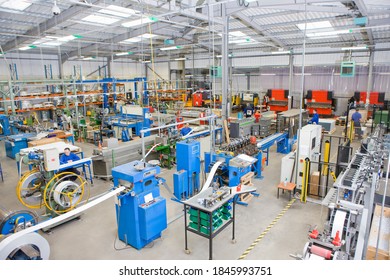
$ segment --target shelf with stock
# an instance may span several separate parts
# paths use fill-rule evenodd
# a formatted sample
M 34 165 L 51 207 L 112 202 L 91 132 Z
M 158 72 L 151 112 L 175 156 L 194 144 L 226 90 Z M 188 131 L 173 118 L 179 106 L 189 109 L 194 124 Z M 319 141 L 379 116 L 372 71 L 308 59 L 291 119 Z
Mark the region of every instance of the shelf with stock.
M 22 113 L 34 111 L 44 111 L 60 109 L 65 109 L 67 108 L 66 105 L 62 105 L 58 106 L 55 106 L 41 107 L 25 109 L 16 109 L 15 112 L 18 113 Z M 79 102 L 78 107 L 80 107 L 95 105 L 101 105 L 104 103 L 102 102 L 90 102 L 88 103 L 80 103 Z M 69 106 L 68 104 L 68 108 L 74 108 L 75 106 L 74 104 L 70 104 Z M 12 110 L 8 110 L 8 114 L 12 114 Z M 0 114 L 4 114 L 4 111 L 0 111 Z

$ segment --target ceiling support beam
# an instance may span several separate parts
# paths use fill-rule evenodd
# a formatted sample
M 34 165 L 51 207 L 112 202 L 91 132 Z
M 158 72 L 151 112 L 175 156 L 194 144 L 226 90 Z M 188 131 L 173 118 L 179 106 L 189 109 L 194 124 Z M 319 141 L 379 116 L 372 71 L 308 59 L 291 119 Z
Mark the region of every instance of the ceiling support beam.
M 54 16 L 44 22 L 41 23 L 37 26 L 27 31 L 24 35 L 28 36 L 18 36 L 8 42 L 2 46 L 4 52 L 9 51 L 16 48 L 21 44 L 25 43 L 30 39 L 29 36 L 39 36 L 48 30 L 54 27 L 59 24 L 64 22 L 70 19 L 79 13 L 85 11 L 85 7 L 79 6 L 71 6 L 70 8 L 64 11 L 58 16 Z M 97 0 L 92 2 L 98 2 Z
M 367 17 L 368 15 L 368 11 L 365 4 L 362 0 L 354 0 L 354 1 L 358 8 L 362 16 Z M 366 31 L 362 31 L 362 35 L 365 36 L 363 35 L 367 34 L 369 45 L 373 46 L 374 45 L 374 41 L 371 29 L 367 29 Z
M 285 48 L 286 46 L 282 41 L 272 36 L 269 32 L 264 29 L 258 24 L 246 16 L 241 13 L 238 13 L 232 16 L 236 18 L 236 19 L 240 21 L 248 27 L 251 28 L 251 27 L 257 32 L 273 42 L 275 45 L 275 47 L 278 47 Z

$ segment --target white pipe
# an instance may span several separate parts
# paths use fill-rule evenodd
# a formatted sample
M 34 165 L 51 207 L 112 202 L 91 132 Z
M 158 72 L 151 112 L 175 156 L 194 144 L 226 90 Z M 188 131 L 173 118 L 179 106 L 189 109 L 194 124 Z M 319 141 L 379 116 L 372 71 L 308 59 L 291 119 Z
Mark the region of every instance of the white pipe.
M 39 230 L 43 228 L 49 227 L 58 223 L 74 216 L 110 198 L 123 191 L 126 187 L 119 187 L 114 190 L 82 206 L 54 218 L 38 224 L 34 226 L 30 227 L 6 237 L 3 241 L 0 242 L 0 252 L 5 249 L 7 245 L 22 236 Z

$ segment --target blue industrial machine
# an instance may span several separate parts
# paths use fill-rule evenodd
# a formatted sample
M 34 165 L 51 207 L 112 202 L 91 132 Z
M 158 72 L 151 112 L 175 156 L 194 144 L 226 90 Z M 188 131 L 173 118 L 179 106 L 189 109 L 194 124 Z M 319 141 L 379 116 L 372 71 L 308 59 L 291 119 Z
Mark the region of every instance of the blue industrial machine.
M 176 153 L 177 171 L 174 175 L 174 193 L 175 197 L 179 200 L 193 196 L 193 194 L 199 191 L 200 183 L 200 142 L 192 140 L 184 140 L 186 141 L 176 142 Z
M 245 161 L 240 159 L 240 155 L 236 156 L 226 153 L 211 153 L 205 152 L 205 167 L 206 173 L 209 173 L 214 163 L 218 161 L 222 161 L 224 163 L 219 166 L 215 180 L 219 181 L 220 185 L 227 185 L 230 187 L 234 187 L 239 185 L 242 177 L 252 171 L 255 171 L 257 167 L 258 159 L 251 157 L 247 157 L 251 159 L 250 161 Z
M 0 115 L 0 137 L 2 137 L 6 136 L 11 135 L 10 125 L 8 117 L 4 115 Z
M 148 244 L 161 236 L 161 232 L 167 228 L 166 200 L 160 196 L 159 185 L 163 179 L 156 177 L 160 172 L 160 167 L 149 164 L 139 161 L 132 162 L 112 168 L 112 174 L 114 181 L 114 186 L 123 185 L 128 187 L 127 191 L 123 192 L 118 195 L 118 201 L 116 207 L 116 212 L 118 227 L 118 233 L 119 239 L 137 249 L 141 249 Z
M 29 138 L 36 136 L 36 134 L 34 133 L 23 133 L 25 134 L 10 135 L 6 137 L 5 144 L 6 155 L 10 158 L 15 159 L 16 154 L 20 152 L 20 150 L 28 147 L 28 144 Z
M 152 123 L 153 123 L 149 109 L 134 105 L 127 105 L 121 107 L 120 114 L 109 118 L 108 117 L 104 124 L 112 126 L 115 132 L 116 137 L 124 141 L 125 142 L 130 140 L 133 135 L 141 136 L 141 130 L 150 128 Z M 148 137 L 151 132 L 147 132 L 143 134 Z

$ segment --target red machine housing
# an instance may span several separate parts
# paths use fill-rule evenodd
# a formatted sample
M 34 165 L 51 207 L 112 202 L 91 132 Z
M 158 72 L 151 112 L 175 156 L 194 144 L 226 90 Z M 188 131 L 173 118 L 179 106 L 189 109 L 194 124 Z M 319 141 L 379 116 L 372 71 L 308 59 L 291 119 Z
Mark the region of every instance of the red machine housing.
M 203 94 L 200 92 L 195 92 L 197 93 L 193 93 L 192 98 L 192 103 L 193 107 L 202 107 L 203 105 Z
M 369 99 L 369 103 L 372 105 L 376 105 L 380 107 L 384 105 L 385 93 L 383 92 L 371 92 L 370 95 Z M 367 96 L 367 92 L 355 92 L 354 95 L 354 97 L 357 103 L 366 103 Z
M 289 90 L 279 89 L 269 89 L 267 92 L 267 96 L 269 97 L 269 101 L 267 105 L 268 106 L 270 111 L 280 112 L 289 110 L 288 109 L 288 102 Z
M 333 91 L 319 90 L 308 90 L 307 93 L 305 100 L 306 98 L 306 105 L 310 115 L 313 114 L 313 110 L 315 109 L 319 115 L 331 117 L 333 113 L 332 107 L 333 103 Z

